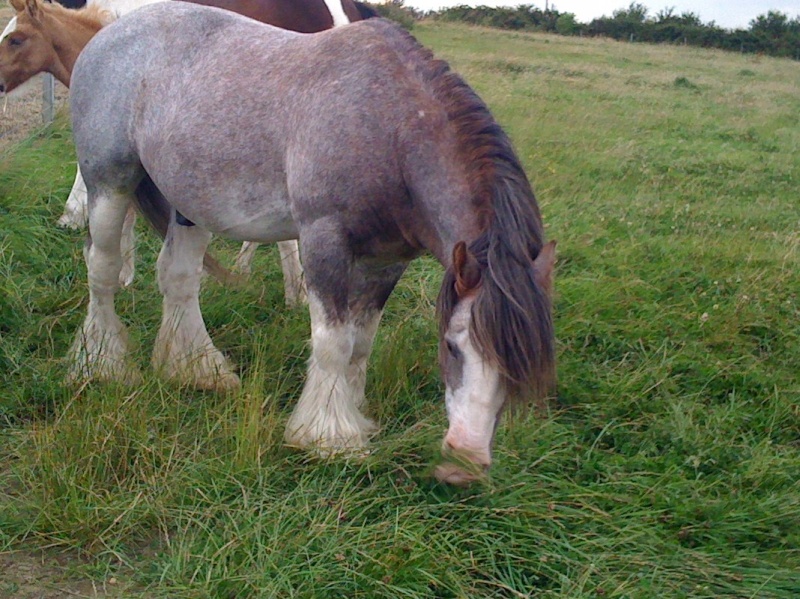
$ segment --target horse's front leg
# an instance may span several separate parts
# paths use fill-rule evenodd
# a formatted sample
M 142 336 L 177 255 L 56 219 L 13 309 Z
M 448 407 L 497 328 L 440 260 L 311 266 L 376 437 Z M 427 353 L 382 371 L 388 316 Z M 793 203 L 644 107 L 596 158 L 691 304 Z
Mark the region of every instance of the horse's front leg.
M 361 413 L 360 409 L 364 403 L 365 361 L 355 355 L 355 346 L 371 346 L 371 339 L 365 340 L 376 327 L 371 322 L 379 320 L 381 314 L 375 314 L 369 323 L 358 322 L 349 317 L 341 318 L 330 315 L 325 305 L 329 298 L 318 296 L 312 287 L 309 292 L 312 335 L 311 343 L 312 349 L 307 371 L 307 378 L 300 398 L 286 426 L 285 441 L 292 446 L 315 449 L 324 455 L 346 451 L 357 451 L 365 448 L 371 435 L 377 430 L 375 423 Z
M 99 192 L 89 216 L 89 234 L 84 254 L 87 262 L 89 290 L 89 305 L 86 319 L 69 352 L 70 365 L 69 380 L 76 381 L 87 379 L 136 381 L 138 373 L 128 361 L 128 333 L 114 311 L 114 297 L 119 285 L 119 279 L 123 261 L 120 249 L 120 239 L 124 221 L 132 199 L 129 194 L 117 192 Z
M 163 296 L 163 310 L 162 323 L 156 340 L 152 361 L 153 367 L 169 379 L 207 389 L 225 390 L 239 387 L 239 380 L 228 361 L 214 345 L 206 329 L 199 306 L 199 293 L 203 270 L 203 257 L 212 236 L 209 232 L 197 226 L 178 225 L 174 220 L 169 225 L 166 238 L 158 259 L 158 283 Z
M 385 301 L 405 267 L 401 265 L 371 271 L 352 261 L 344 244 L 332 243 L 330 237 L 309 235 L 314 240 L 304 255 L 306 269 L 312 332 L 312 353 L 308 365 L 307 379 L 299 401 L 286 427 L 285 438 L 288 445 L 313 448 L 324 454 L 346 451 L 362 451 L 377 428 L 373 421 L 364 416 L 360 410 L 365 402 L 366 366 Z

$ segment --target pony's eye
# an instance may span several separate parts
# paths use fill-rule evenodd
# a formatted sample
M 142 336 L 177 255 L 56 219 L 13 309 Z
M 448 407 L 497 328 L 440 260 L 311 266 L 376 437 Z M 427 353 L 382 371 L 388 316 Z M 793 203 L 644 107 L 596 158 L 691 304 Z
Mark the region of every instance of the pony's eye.
M 24 39 L 19 37 L 15 37 L 11 36 L 13 37 L 9 37 L 9 46 L 13 47 L 22 45 Z

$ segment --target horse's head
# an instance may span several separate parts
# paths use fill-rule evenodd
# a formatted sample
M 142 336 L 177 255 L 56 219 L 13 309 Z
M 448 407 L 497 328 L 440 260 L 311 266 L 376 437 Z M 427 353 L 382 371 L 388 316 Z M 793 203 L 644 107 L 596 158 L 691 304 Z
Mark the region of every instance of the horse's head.
M 488 295 L 496 295 L 496 291 L 487 290 L 484 282 L 492 275 L 487 272 L 491 267 L 480 263 L 462 241 L 454 247 L 452 269 L 445 278 L 445 285 L 453 287 L 443 291 L 443 296 L 450 295 L 450 307 L 443 310 L 449 317 L 449 321 L 443 322 L 440 343 L 440 362 L 446 387 L 445 396 L 449 427 L 445 436 L 442 449 L 446 462 L 436 468 L 435 475 L 440 481 L 457 485 L 466 485 L 483 477 L 491 464 L 493 438 L 502 412 L 511 394 L 518 393 L 517 384 L 506 365 L 516 358 L 501 354 L 517 349 L 512 342 L 504 347 L 504 341 L 514 336 L 514 331 L 487 330 L 504 321 L 512 325 L 514 320 L 497 317 L 482 318 L 480 312 L 505 310 L 504 305 Z M 555 251 L 555 242 L 544 246 L 528 269 L 549 309 Z M 539 391 L 547 390 L 552 380 L 536 381 Z M 540 369 L 540 378 L 551 378 L 545 367 Z M 530 305 L 518 307 L 524 312 L 532 309 Z
M 17 13 L 8 24 L 0 37 L 0 92 L 9 93 L 39 72 L 47 69 L 47 65 L 56 55 L 51 45 L 42 37 L 42 7 L 39 0 L 10 0 L 10 3 Z
M 58 4 L 44 3 L 40 0 L 9 0 L 16 13 L 0 37 L 0 92 L 9 93 L 40 72 L 49 72 L 68 86 L 75 59 L 94 34 L 114 18 L 109 11 L 99 5 L 76 10 L 67 9 Z

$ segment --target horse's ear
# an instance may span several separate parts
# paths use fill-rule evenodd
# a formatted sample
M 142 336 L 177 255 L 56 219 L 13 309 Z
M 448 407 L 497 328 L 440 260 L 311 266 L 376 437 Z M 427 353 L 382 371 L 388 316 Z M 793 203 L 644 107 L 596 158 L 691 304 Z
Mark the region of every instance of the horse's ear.
M 31 18 L 35 20 L 38 20 L 40 8 L 39 0 L 24 0 L 24 10 L 26 10 Z M 22 12 L 23 8 L 18 8 L 15 6 L 19 12 Z
M 462 297 L 479 286 L 481 281 L 481 270 L 476 258 L 468 249 L 465 242 L 460 241 L 454 246 L 453 253 L 453 267 L 456 278 L 455 289 L 458 296 Z
M 26 8 L 26 0 L 10 0 L 10 5 L 18 12 L 23 12 Z
M 555 255 L 556 241 L 553 240 L 543 246 L 538 255 L 533 262 L 535 280 L 538 286 L 545 290 L 549 295 L 552 291 L 553 272 L 556 259 Z

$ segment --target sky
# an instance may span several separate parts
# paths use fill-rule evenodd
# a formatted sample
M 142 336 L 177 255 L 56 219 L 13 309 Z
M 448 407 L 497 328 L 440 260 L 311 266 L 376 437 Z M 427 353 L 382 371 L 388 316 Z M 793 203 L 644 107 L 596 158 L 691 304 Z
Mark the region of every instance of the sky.
M 770 9 L 788 14 L 791 19 L 800 15 L 800 1 L 796 0 L 667 0 L 636 0 L 649 9 L 649 15 L 654 16 L 664 8 L 673 7 L 676 14 L 689 11 L 698 15 L 703 23 L 707 24 L 713 21 L 719 26 L 726 28 L 748 28 L 750 21 L 759 15 L 766 14 Z M 555 8 L 560 12 L 573 12 L 579 22 L 587 23 L 596 17 L 611 16 L 616 9 L 625 8 L 630 4 L 630 0 L 549 0 L 551 8 Z M 531 4 L 544 9 L 546 0 L 519 1 L 515 0 L 405 0 L 406 5 L 422 10 L 436 10 L 450 6 L 463 5 L 511 6 L 521 4 Z

